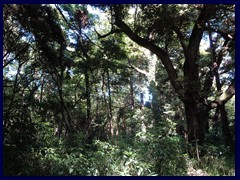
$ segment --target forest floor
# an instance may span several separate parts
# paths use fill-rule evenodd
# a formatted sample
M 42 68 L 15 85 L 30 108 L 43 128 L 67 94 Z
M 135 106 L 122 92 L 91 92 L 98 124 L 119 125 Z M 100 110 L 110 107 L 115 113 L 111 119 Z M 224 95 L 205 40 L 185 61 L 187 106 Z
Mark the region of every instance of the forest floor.
M 206 172 L 201 169 L 195 169 L 193 165 L 193 162 L 190 160 L 188 160 L 187 165 L 188 165 L 188 169 L 187 174 L 189 176 L 210 176 L 206 173 L 208 172 Z

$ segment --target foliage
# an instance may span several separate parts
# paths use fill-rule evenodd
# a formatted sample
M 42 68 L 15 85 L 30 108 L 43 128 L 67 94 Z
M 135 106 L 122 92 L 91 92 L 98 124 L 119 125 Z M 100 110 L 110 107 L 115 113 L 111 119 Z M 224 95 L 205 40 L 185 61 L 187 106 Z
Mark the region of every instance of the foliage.
M 151 176 L 188 175 L 189 167 L 206 171 L 208 175 L 234 175 L 235 109 L 235 18 L 234 5 L 204 5 L 200 4 L 170 5 L 143 5 L 139 4 L 125 5 L 50 4 L 4 4 L 3 9 L 4 26 L 3 73 L 3 83 L 4 175 L 28 176 L 32 175 L 79 176 Z M 202 141 L 197 141 L 200 136 Z
M 149 162 L 153 163 L 154 165 L 154 170 L 157 174 L 166 176 L 185 175 L 187 170 L 186 163 L 186 159 L 188 155 L 185 150 L 185 145 L 182 139 L 177 136 L 170 136 L 162 135 L 164 136 L 159 135 L 159 132 L 163 132 L 160 127 L 155 129 L 154 128 L 153 132 L 147 133 L 146 138 L 143 142 L 140 143 L 142 148 L 141 148 L 143 155 L 144 156 L 148 158 Z M 138 133 L 138 138 L 142 135 Z
M 235 160 L 232 154 L 229 154 L 229 147 L 225 147 L 224 145 L 219 146 L 215 145 L 207 144 L 200 148 L 204 149 L 207 153 L 198 161 L 195 160 L 193 164 L 194 167 L 203 169 L 204 170 L 211 176 L 235 176 Z

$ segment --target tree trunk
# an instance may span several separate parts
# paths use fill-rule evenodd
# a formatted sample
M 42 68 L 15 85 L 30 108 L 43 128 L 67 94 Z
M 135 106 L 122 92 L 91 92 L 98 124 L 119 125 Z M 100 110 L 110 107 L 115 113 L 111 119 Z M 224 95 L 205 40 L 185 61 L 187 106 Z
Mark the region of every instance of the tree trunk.
M 74 131 L 72 123 L 72 118 L 70 113 L 66 105 L 64 100 L 62 87 L 63 85 L 63 75 L 64 69 L 61 63 L 61 71 L 58 81 L 59 81 L 57 85 L 58 86 L 58 90 L 59 98 L 61 106 L 61 113 L 63 120 L 64 121 L 66 126 L 66 131 L 67 129 L 69 133 L 70 132 Z M 67 117 L 65 116 L 65 112 L 67 113 Z
M 58 124 L 58 126 L 55 130 L 55 136 L 59 138 L 57 139 L 60 139 L 62 132 L 63 121 L 60 121 Z
M 213 128 L 217 128 L 217 127 L 219 123 L 218 118 L 219 120 L 219 106 L 217 106 L 215 112 L 213 119 Z
M 204 129 L 204 122 L 199 116 L 198 110 L 197 107 L 197 103 L 192 99 L 190 99 L 184 102 L 186 120 L 187 122 L 188 140 L 188 142 L 193 143 L 191 142 L 196 141 L 200 144 L 202 144 L 204 141 L 205 136 Z
M 131 76 L 130 79 L 130 92 L 131 106 L 132 111 L 133 110 L 135 105 L 134 104 L 134 99 L 133 86 L 133 82 Z
M 85 79 L 86 93 L 85 91 L 86 95 L 87 103 L 86 101 L 87 109 L 87 116 L 86 118 L 88 123 L 90 120 L 91 106 L 90 93 L 90 89 L 89 76 L 87 70 L 85 70 Z
M 4 127 L 8 127 L 7 126 L 9 122 L 11 112 L 15 97 L 16 93 L 17 93 L 18 81 L 18 77 L 20 73 L 20 70 L 23 64 L 24 63 L 20 63 L 20 61 L 18 67 L 14 82 L 13 91 L 12 89 L 13 94 L 11 98 L 10 103 L 4 117 Z
M 200 114 L 198 110 L 197 101 L 199 93 L 200 88 L 199 84 L 198 65 L 198 55 L 200 43 L 203 35 L 205 24 L 214 14 L 216 9 L 215 5 L 204 5 L 198 17 L 192 30 L 191 37 L 190 35 L 188 47 L 180 36 L 180 41 L 183 48 L 185 57 L 184 70 L 184 83 L 178 81 L 178 74 L 171 61 L 168 52 L 161 48 L 157 46 L 153 43 L 139 36 L 134 32 L 131 29 L 128 25 L 121 20 L 121 10 L 118 6 L 114 6 L 115 18 L 115 22 L 116 26 L 120 28 L 128 37 L 139 45 L 149 50 L 157 56 L 162 62 L 168 74 L 171 84 L 175 90 L 179 97 L 184 103 L 187 122 L 189 132 L 188 137 L 190 142 L 198 139 L 200 143 L 204 141 L 204 124 L 201 120 L 198 115 Z
M 41 77 L 41 83 L 40 96 L 40 103 L 43 103 L 43 97 L 44 83 L 44 72 Z M 40 108 L 41 108 L 41 107 L 40 106 Z
M 112 107 L 111 92 L 110 85 L 110 81 L 109 70 L 107 67 L 107 83 L 108 95 L 109 101 L 108 99 L 109 111 L 109 116 L 108 114 L 109 122 L 109 127 L 111 135 L 112 141 L 114 137 L 114 131 L 113 122 Z
M 70 133 L 73 129 L 71 122 L 71 118 L 70 113 L 68 110 L 68 109 L 65 104 L 63 97 L 62 89 L 60 87 L 59 90 L 59 95 L 61 107 L 61 113 L 64 123 L 65 121 L 66 128 Z M 67 117 L 65 116 L 65 112 L 67 112 Z
M 107 84 L 108 90 L 109 104 L 108 102 L 109 106 L 109 113 L 111 119 L 112 117 L 112 103 L 111 96 L 110 81 L 109 70 L 107 67 Z
M 228 146 L 230 146 L 231 150 L 234 150 L 234 146 L 233 137 L 229 127 L 228 119 L 226 110 L 225 109 L 225 105 L 223 104 L 218 106 L 220 110 L 221 119 L 222 127 L 222 131 L 225 143 Z
M 226 145 L 230 146 L 232 151 L 234 149 L 234 145 L 233 138 L 231 132 L 229 128 L 227 113 L 225 109 L 225 105 L 226 101 L 219 101 L 222 103 L 218 103 L 218 105 L 216 109 L 216 112 L 214 118 L 214 122 L 216 126 L 218 120 L 219 114 L 220 112 L 222 127 L 222 131 L 224 139 Z M 211 26 L 209 22 L 208 21 L 209 31 L 209 36 L 211 52 L 212 56 L 213 68 L 213 75 L 214 73 L 216 83 L 217 91 L 220 92 L 223 84 L 221 84 L 219 75 L 218 71 L 221 63 L 223 59 L 222 56 L 222 54 L 224 50 L 222 49 L 219 53 L 218 59 L 216 59 L 216 54 L 215 49 L 213 43 L 211 32 Z M 229 94 L 229 98 L 231 98 L 235 92 L 235 81 L 233 81 L 230 85 L 226 92 Z M 228 38 L 224 43 L 224 46 L 227 46 L 226 45 L 229 40 Z M 225 94 L 224 92 L 223 95 Z
M 134 108 L 134 98 L 133 87 L 133 83 L 131 75 L 130 78 L 129 82 L 130 86 L 130 93 L 131 107 L 132 111 Z M 128 60 L 128 63 L 130 67 L 131 65 L 130 60 Z

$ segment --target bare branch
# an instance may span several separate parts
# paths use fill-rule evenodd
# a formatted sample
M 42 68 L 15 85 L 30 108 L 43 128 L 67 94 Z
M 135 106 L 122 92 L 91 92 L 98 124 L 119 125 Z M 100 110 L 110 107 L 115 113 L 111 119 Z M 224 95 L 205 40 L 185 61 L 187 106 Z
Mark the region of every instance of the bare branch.
M 150 74 L 150 73 L 139 68 L 133 65 L 130 65 L 130 67 L 138 72 L 147 76 Z
M 221 95 L 212 102 L 211 102 L 210 106 L 211 108 L 215 108 L 219 105 L 222 105 L 227 103 L 235 94 L 235 80 L 232 80 L 232 82 Z
M 181 31 L 180 32 L 179 28 L 175 28 L 174 31 L 177 35 L 178 39 L 179 39 L 184 52 L 185 58 L 186 56 L 187 50 L 187 46 L 185 42 L 185 38 Z
M 123 31 L 119 29 L 113 29 L 109 32 L 107 34 L 101 35 L 97 32 L 97 31 L 94 27 L 94 30 L 97 34 L 98 35 L 98 39 L 104 38 L 112 34 L 117 33 L 122 33 Z
M 217 100 L 218 104 L 224 104 L 229 100 L 235 95 L 235 82 L 233 79 L 233 81 L 229 86 L 221 95 Z
M 225 40 L 230 41 L 228 40 L 233 40 L 234 39 L 234 35 L 232 35 L 222 31 L 223 30 L 218 29 L 214 29 L 214 28 L 207 26 L 209 27 L 205 27 L 204 30 L 209 30 L 209 29 L 213 32 L 220 34 Z

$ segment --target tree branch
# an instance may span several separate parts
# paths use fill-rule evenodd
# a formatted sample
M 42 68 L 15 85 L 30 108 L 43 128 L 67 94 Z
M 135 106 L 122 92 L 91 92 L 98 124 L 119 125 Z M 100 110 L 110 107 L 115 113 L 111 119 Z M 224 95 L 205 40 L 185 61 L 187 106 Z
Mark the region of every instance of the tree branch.
M 236 79 L 232 80 L 232 82 L 228 87 L 220 96 L 221 97 L 216 98 L 216 100 L 215 100 L 210 104 L 211 108 L 215 108 L 219 105 L 222 105 L 227 103 L 229 99 L 230 100 L 235 94 L 235 80 Z
M 7 60 L 3 58 L 4 62 L 3 67 L 4 68 L 7 66 L 16 59 L 23 53 L 24 53 L 24 51 L 28 49 L 30 46 L 30 44 L 28 44 L 22 48 L 15 56 L 15 57 L 7 61 Z
M 181 90 L 183 88 L 181 84 L 176 81 L 176 80 L 178 76 L 176 70 L 175 70 L 167 52 L 163 50 L 162 49 L 151 42 L 139 36 L 130 29 L 128 25 L 123 22 L 120 18 L 117 11 L 118 11 L 116 7 L 115 10 L 115 22 L 116 26 L 120 28 L 131 40 L 135 42 L 139 45 L 149 50 L 153 53 L 157 55 L 157 56 L 162 62 L 167 72 L 171 83 L 173 87 L 178 94 L 180 98 L 183 97 L 181 92 L 178 90 Z
M 233 80 L 233 81 L 229 86 L 221 95 L 217 100 L 218 104 L 224 104 L 233 97 L 234 94 L 235 96 L 235 80 Z
M 223 31 L 219 29 L 215 29 L 211 27 L 205 27 L 204 30 L 209 30 L 209 29 L 213 32 L 220 34 L 225 40 L 230 41 L 228 40 L 233 40 L 234 38 L 234 36 L 228 33 L 224 32 Z
M 139 68 L 133 65 L 130 65 L 130 67 L 138 72 L 147 76 L 150 74 L 150 73 Z
M 187 50 L 187 46 L 184 40 L 185 40 L 184 36 L 180 30 L 178 30 L 180 29 L 176 27 L 174 30 L 174 31 L 177 35 L 178 39 L 179 39 L 184 52 L 185 58 L 186 56 Z
M 184 75 L 186 91 L 186 99 L 187 99 L 194 94 L 197 94 L 198 88 L 200 88 L 199 79 L 199 75 L 198 71 L 199 71 L 197 62 L 199 58 L 198 57 L 199 48 L 202 38 L 206 22 L 208 21 L 215 12 L 215 5 L 203 5 L 203 7 L 192 30 L 192 31 L 187 49 L 186 56 L 184 64 Z
M 107 34 L 101 35 L 99 34 L 95 28 L 94 27 L 94 31 L 97 33 L 98 39 L 104 38 L 110 35 L 115 33 L 119 33 L 124 32 L 119 29 L 113 29 L 109 32 Z
M 196 23 L 193 28 L 188 47 L 188 52 L 191 54 L 197 54 L 202 37 L 205 28 L 205 24 L 211 17 L 215 12 L 215 5 L 204 5 L 202 10 L 198 18 Z

